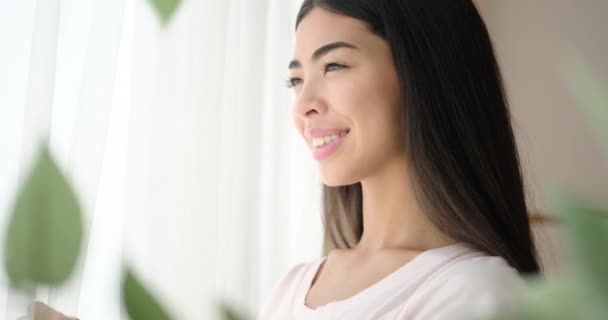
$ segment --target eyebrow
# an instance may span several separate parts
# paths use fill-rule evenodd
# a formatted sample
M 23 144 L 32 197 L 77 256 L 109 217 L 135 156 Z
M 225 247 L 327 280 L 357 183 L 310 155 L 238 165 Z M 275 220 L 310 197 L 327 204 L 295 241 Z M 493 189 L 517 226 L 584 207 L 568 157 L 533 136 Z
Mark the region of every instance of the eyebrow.
M 358 50 L 359 48 L 351 44 L 341 41 L 330 43 L 319 48 L 313 53 L 312 58 L 313 61 L 318 61 L 322 57 L 332 51 L 341 48 L 346 48 Z M 292 60 L 289 64 L 288 69 L 298 68 L 301 67 L 301 63 L 297 60 Z

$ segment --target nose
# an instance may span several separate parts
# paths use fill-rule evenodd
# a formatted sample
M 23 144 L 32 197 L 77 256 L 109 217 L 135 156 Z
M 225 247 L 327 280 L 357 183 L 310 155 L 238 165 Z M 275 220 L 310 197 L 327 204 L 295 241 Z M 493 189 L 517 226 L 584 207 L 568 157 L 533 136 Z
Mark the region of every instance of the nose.
M 323 114 L 327 112 L 328 106 L 326 101 L 320 93 L 320 91 L 313 86 L 304 84 L 298 93 L 297 93 L 293 111 L 296 117 L 302 120 L 309 118 L 315 114 Z M 307 84 L 311 84 L 310 82 Z

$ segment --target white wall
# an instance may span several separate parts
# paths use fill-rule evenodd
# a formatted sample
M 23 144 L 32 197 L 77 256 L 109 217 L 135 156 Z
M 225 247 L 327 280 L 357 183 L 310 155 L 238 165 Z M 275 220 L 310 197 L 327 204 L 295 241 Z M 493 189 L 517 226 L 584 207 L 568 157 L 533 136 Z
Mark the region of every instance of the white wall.
M 587 60 L 608 89 L 608 43 L 606 33 L 608 26 L 604 17 L 608 11 L 608 0 L 478 0 L 479 7 L 489 29 L 503 74 L 507 93 L 510 99 L 517 137 L 530 194 L 531 209 L 549 215 L 557 213 L 552 192 L 559 185 L 567 185 L 585 198 L 593 201 L 604 208 L 608 207 L 608 158 L 601 151 L 598 138 L 594 134 L 582 108 L 569 92 L 564 74 L 570 55 L 574 52 Z M 535 232 L 540 254 L 548 275 L 561 271 L 571 256 L 560 224 L 535 224 Z
M 604 18 L 608 10 L 608 0 L 479 0 L 483 14 L 492 37 L 502 71 L 514 118 L 516 133 L 520 147 L 534 206 L 540 211 L 551 214 L 555 210 L 550 195 L 553 188 L 559 183 L 567 184 L 586 197 L 603 205 L 608 206 L 608 159 L 602 156 L 597 137 L 593 134 L 582 108 L 569 92 L 563 72 L 567 66 L 566 62 L 571 52 L 577 52 L 584 57 L 603 80 L 608 90 L 608 43 L 606 33 L 608 26 Z

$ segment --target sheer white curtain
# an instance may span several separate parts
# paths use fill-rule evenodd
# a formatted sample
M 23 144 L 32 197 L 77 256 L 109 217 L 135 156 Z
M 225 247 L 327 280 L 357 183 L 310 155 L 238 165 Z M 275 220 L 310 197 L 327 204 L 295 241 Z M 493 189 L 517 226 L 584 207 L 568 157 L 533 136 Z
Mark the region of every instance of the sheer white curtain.
M 215 319 L 217 301 L 226 300 L 253 315 L 280 275 L 297 262 L 314 258 L 320 255 L 321 240 L 319 184 L 314 164 L 291 124 L 291 93 L 283 87 L 293 40 L 294 18 L 300 0 L 183 1 L 170 24 L 164 28 L 146 0 L 26 0 L 15 2 L 3 1 L 0 16 L 0 136 L 0 224 L 3 234 L 16 190 L 28 169 L 36 146 L 42 137 L 49 137 L 51 149 L 78 192 L 83 204 L 87 234 L 77 271 L 66 285 L 59 289 L 39 288 L 37 298 L 64 312 L 85 319 L 125 319 L 119 304 L 119 281 L 123 263 L 131 265 L 145 283 L 178 319 Z M 23 313 L 27 300 L 6 288 L 6 278 L 3 272 L 0 294 L 0 319 L 14 319 Z

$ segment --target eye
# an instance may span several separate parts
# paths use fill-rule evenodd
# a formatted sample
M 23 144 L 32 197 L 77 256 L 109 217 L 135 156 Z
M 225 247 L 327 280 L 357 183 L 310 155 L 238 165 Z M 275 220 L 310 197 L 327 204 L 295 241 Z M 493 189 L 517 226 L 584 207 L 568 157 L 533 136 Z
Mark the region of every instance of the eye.
M 296 77 L 287 79 L 285 83 L 287 88 L 292 88 L 298 85 L 302 80 L 299 78 L 294 78 Z
M 328 63 L 323 66 L 323 69 L 324 73 L 332 71 L 336 71 L 342 69 L 349 68 L 346 65 L 338 63 Z M 294 77 L 292 78 L 288 78 L 285 82 L 285 84 L 287 88 L 291 88 L 295 87 L 301 83 L 302 79 L 300 78 Z
M 345 68 L 347 68 L 347 66 L 339 63 L 329 63 L 324 66 L 324 70 L 325 72 L 334 71 Z

